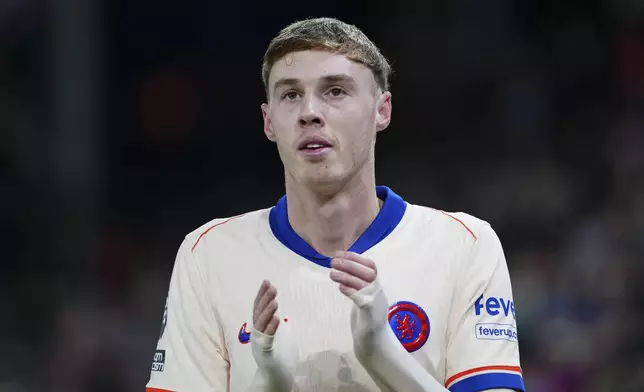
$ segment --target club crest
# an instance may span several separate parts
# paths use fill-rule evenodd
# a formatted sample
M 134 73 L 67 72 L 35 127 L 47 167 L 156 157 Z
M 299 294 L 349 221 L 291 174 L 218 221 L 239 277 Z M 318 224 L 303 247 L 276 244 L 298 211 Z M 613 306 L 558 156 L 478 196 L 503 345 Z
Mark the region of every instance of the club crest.
M 389 324 L 398 339 L 408 352 L 413 352 L 418 350 L 427 342 L 430 332 L 430 324 L 429 319 L 425 311 L 419 306 L 411 302 L 405 301 L 401 301 L 394 304 L 389 308 L 388 315 Z

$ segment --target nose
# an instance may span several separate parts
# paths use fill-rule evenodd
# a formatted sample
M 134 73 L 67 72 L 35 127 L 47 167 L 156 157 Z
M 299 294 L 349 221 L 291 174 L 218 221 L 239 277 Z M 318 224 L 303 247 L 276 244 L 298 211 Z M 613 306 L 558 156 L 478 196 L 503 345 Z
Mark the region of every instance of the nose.
M 300 112 L 298 120 L 300 127 L 324 127 L 324 120 L 323 120 L 315 97 L 308 95 L 302 100 L 300 108 Z

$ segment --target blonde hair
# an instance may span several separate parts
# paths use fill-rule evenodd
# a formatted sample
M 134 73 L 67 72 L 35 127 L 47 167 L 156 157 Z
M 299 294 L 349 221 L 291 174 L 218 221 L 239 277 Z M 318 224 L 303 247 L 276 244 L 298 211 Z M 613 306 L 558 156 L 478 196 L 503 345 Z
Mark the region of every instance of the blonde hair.
M 323 50 L 343 55 L 352 60 L 367 66 L 373 73 L 378 87 L 384 91 L 389 91 L 389 77 L 391 73 L 391 66 L 375 44 L 357 27 L 333 18 L 317 18 L 304 20 L 293 23 L 281 30 L 279 34 L 271 41 L 264 56 L 262 68 L 262 77 L 267 96 L 269 92 L 268 81 L 271 69 L 276 62 L 288 54 L 299 51 L 312 50 Z

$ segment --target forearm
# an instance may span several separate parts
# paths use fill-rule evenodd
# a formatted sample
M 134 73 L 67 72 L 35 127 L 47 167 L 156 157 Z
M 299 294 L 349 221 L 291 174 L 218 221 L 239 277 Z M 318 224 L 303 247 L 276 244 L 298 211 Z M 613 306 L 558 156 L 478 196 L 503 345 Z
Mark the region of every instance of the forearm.
M 356 351 L 359 361 L 378 385 L 382 391 L 393 392 L 447 392 L 448 390 L 435 379 L 405 350 L 392 333 L 386 333 L 376 332 L 373 342 L 374 349 L 369 353 Z
M 383 392 L 444 392 L 449 391 L 428 373 L 406 350 L 397 339 L 387 322 L 387 313 L 388 305 L 387 300 L 377 280 L 352 296 L 355 304 L 351 322 L 354 334 L 354 350 L 359 361 L 378 385 Z

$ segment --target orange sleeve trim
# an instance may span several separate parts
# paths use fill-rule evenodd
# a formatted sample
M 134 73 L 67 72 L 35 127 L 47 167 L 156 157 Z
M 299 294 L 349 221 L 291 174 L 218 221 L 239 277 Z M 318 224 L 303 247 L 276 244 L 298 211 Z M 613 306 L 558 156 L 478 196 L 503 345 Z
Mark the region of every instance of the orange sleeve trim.
M 453 219 L 461 224 L 471 235 L 476 241 L 477 239 L 477 237 L 471 229 L 463 222 L 459 219 L 454 216 L 450 215 L 450 214 L 443 211 L 440 212 Z
M 146 392 L 175 392 L 173 391 L 164 389 L 154 388 L 146 388 Z
M 239 218 L 245 215 L 246 214 L 240 214 L 242 215 L 235 216 L 227 219 L 221 222 L 215 224 L 211 226 L 203 232 L 193 246 L 192 249 L 193 253 L 198 244 L 202 238 L 204 236 L 211 230 L 218 226 L 222 225 L 234 219 Z
M 498 370 L 516 372 L 520 373 L 522 376 L 522 371 L 520 367 L 516 366 L 492 365 L 494 366 L 486 366 L 474 368 L 461 372 L 452 376 L 452 377 L 448 378 L 445 384 L 447 386 L 451 384 L 456 380 L 465 376 L 475 373 L 485 371 L 489 371 Z

